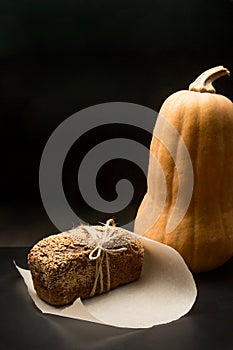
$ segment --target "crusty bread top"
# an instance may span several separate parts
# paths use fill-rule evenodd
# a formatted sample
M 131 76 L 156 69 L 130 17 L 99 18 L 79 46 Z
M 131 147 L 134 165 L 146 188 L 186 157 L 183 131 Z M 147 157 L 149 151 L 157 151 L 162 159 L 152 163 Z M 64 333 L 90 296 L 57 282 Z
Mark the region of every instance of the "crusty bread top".
M 86 226 L 79 226 L 77 227 L 59 234 L 51 235 L 38 242 L 30 251 L 28 257 L 29 269 L 31 264 L 35 270 L 37 266 L 40 271 L 46 271 L 46 273 L 52 272 L 58 268 L 61 268 L 66 265 L 68 261 L 79 258 L 79 259 L 86 258 L 96 246 L 96 242 L 92 235 L 88 231 Z M 143 246 L 141 240 L 133 236 L 124 229 L 116 227 L 108 227 L 107 230 L 111 229 L 113 233 L 110 239 L 103 243 L 103 247 L 107 249 L 117 249 L 125 246 L 128 248 L 143 250 Z M 95 230 L 104 235 L 106 228 L 105 226 L 92 226 Z

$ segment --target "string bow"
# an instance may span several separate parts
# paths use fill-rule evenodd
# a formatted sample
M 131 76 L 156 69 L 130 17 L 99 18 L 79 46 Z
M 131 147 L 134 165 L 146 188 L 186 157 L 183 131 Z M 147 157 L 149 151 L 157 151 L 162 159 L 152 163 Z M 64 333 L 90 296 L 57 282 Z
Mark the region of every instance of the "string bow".
M 122 251 L 127 250 L 127 248 L 125 247 L 116 248 L 118 247 L 108 248 L 111 246 L 110 241 L 111 241 L 118 237 L 118 235 L 116 232 L 116 227 L 115 223 L 113 219 L 109 219 L 104 226 L 104 231 L 97 231 L 94 227 L 90 226 L 83 226 L 86 230 L 91 236 L 95 244 L 94 249 L 90 252 L 89 257 L 90 260 L 96 260 L 96 264 L 95 279 L 93 287 L 90 296 L 92 296 L 95 294 L 98 281 L 100 279 L 100 293 L 103 293 L 104 289 L 103 276 L 103 268 L 102 266 L 104 258 L 106 262 L 107 280 L 107 291 L 109 291 L 111 286 L 110 275 L 109 254 L 117 254 Z

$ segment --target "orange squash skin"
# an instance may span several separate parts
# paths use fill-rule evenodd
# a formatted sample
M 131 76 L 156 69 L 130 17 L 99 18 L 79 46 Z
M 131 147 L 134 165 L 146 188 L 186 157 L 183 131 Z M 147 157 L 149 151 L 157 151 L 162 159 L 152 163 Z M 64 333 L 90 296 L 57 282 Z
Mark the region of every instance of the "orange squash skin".
M 173 247 L 182 255 L 191 271 L 198 272 L 211 270 L 221 265 L 233 256 L 233 105 L 231 101 L 222 95 L 205 92 L 203 93 L 185 90 L 173 94 L 164 102 L 159 113 L 178 131 L 188 150 L 192 162 L 194 179 L 193 190 L 191 200 L 185 215 L 182 220 L 172 232 L 166 234 L 166 226 L 169 218 L 175 206 L 179 185 L 179 180 L 175 163 L 167 149 L 157 138 L 153 136 L 150 149 L 151 154 L 158 160 L 163 170 L 166 181 L 167 191 L 165 204 L 159 217 L 156 222 L 153 215 L 155 203 L 158 199 L 156 190 L 159 186 L 157 169 L 149 161 L 148 178 L 148 187 L 147 192 L 139 208 L 135 222 L 135 232 Z M 177 150 L 177 157 L 179 157 L 178 144 L 174 144 L 172 149 Z M 166 130 L 162 138 L 166 141 Z

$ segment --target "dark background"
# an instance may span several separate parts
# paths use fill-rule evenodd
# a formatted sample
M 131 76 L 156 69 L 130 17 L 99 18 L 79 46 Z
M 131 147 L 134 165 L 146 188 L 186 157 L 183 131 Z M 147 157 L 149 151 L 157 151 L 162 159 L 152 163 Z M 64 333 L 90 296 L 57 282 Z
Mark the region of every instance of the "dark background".
M 47 216 L 40 198 L 38 179 L 39 162 L 44 147 L 50 135 L 61 122 L 77 111 L 95 104 L 116 101 L 136 103 L 146 106 L 158 111 L 164 99 L 177 90 L 184 89 L 204 70 L 216 65 L 223 65 L 233 72 L 232 48 L 233 38 L 233 2 L 229 0 L 180 0 L 176 1 L 160 0 L 131 1 L 127 0 L 110 1 L 102 0 L 89 1 L 69 0 L 24 0 L 18 1 L 2 0 L 0 4 L 0 92 L 1 140 L 1 162 L 0 245 L 32 245 L 41 237 L 57 231 Z M 146 180 L 139 169 L 132 164 L 122 164 L 122 171 L 106 186 L 107 190 L 100 183 L 106 183 L 109 171 L 115 174 L 117 167 L 116 163 L 108 166 L 100 173 L 98 181 L 101 195 L 107 200 L 112 187 L 114 193 L 114 181 L 122 176 L 130 178 L 135 187 L 136 195 L 132 205 L 123 216 L 115 215 L 120 226 L 135 215 L 135 209 L 139 204 L 146 189 Z M 75 181 L 72 171 L 90 147 L 104 139 L 107 131 L 110 139 L 115 131 L 113 126 L 107 129 L 101 128 L 86 135 L 75 145 L 77 152 L 70 152 L 64 174 L 64 185 L 67 191 L 68 200 L 72 202 L 72 187 Z M 133 138 L 149 147 L 150 135 L 134 128 L 124 128 L 119 126 L 117 130 L 119 136 Z M 233 100 L 233 78 L 224 77 L 215 83 L 217 91 Z M 93 213 L 82 203 L 82 211 L 78 214 L 90 223 L 107 215 L 103 213 Z M 81 201 L 77 190 L 74 196 Z
M 144 330 L 125 330 L 39 313 L 32 303 L 24 285 L 13 264 L 13 258 L 20 266 L 27 267 L 27 252 L 37 240 L 57 230 L 50 221 L 41 202 L 38 181 L 38 174 L 41 155 L 48 138 L 59 124 L 75 112 L 95 104 L 116 101 L 137 103 L 158 111 L 163 101 L 173 92 L 186 88 L 204 70 L 217 65 L 223 65 L 233 72 L 233 20 L 233 1 L 227 0 L 91 0 L 0 0 L 0 114 L 1 120 L 0 225 L 0 246 L 29 246 L 25 248 L 1 247 L 0 279 L 1 285 L 0 310 L 1 348 L 5 350 L 22 348 L 45 349 L 145 349 L 232 349 L 232 259 L 222 267 L 208 273 L 194 275 L 198 290 L 198 298 L 191 312 L 175 322 Z M 83 157 L 89 149 L 106 138 L 106 132 L 110 138 L 115 135 L 132 138 L 149 147 L 150 136 L 141 130 L 113 125 L 92 130 L 75 143 L 68 155 L 64 168 L 64 186 L 68 200 L 84 219 L 91 223 L 100 218 L 101 213 L 94 213 L 81 202 L 74 173 Z M 132 219 L 146 189 L 146 180 L 133 163 L 114 160 L 99 172 L 97 180 L 98 189 L 103 197 L 110 200 L 118 178 L 129 177 L 135 186 L 135 196 L 132 204 L 124 213 L 115 216 L 120 226 L 128 219 Z M 233 100 L 233 77 L 224 77 L 215 82 L 215 86 L 218 92 Z M 115 174 L 109 182 L 109 174 Z

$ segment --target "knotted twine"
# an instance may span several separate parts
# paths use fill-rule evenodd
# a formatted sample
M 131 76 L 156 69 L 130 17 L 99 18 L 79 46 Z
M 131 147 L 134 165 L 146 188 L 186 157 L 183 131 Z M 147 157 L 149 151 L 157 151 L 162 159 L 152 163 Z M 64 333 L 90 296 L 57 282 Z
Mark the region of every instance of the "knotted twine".
M 89 257 L 90 260 L 96 260 L 95 279 L 93 287 L 90 296 L 94 296 L 96 291 L 98 281 L 100 281 L 100 294 L 104 292 L 103 269 L 103 264 L 104 258 L 106 262 L 107 282 L 107 291 L 109 291 L 111 286 L 110 276 L 110 272 L 109 255 L 115 255 L 122 251 L 128 250 L 126 247 L 114 248 L 108 248 L 107 243 L 108 243 L 118 237 L 114 220 L 113 219 L 109 219 L 104 226 L 104 231 L 99 231 L 91 226 L 82 226 L 91 236 L 95 244 L 94 249 L 90 252 Z

